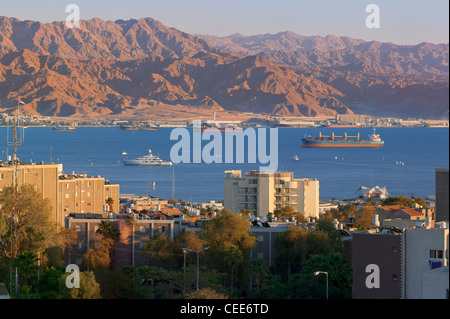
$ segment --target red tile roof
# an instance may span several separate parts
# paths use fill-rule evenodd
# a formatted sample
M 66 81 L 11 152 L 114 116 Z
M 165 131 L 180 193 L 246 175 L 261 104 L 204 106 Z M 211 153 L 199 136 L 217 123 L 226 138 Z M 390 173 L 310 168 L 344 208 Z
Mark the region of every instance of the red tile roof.
M 403 211 L 412 216 L 419 216 L 417 217 L 423 216 L 423 214 L 417 210 L 413 208 L 407 208 L 405 209 L 401 209 L 401 211 Z
M 162 209 L 161 207 L 161 212 L 169 216 L 175 215 L 179 215 L 183 214 L 179 209 L 175 208 L 171 208 L 163 207 Z

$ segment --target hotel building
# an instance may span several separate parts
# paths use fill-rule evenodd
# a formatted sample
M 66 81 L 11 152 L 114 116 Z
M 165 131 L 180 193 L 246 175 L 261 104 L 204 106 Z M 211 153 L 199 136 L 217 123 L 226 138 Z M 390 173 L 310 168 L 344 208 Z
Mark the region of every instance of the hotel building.
M 224 188 L 224 208 L 238 214 L 243 209 L 251 210 L 255 216 L 261 217 L 265 217 L 268 213 L 272 213 L 287 206 L 291 207 L 305 216 L 315 218 L 319 217 L 319 181 L 307 178 L 301 179 L 294 179 L 293 172 L 278 172 L 272 173 L 268 172 L 250 171 L 242 175 L 240 170 L 235 170 L 231 171 L 225 171 Z

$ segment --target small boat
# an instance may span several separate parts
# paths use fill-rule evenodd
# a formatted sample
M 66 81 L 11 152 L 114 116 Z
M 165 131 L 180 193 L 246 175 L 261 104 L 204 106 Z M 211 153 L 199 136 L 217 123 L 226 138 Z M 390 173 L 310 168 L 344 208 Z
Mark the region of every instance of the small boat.
M 125 125 L 120 125 L 120 129 L 123 130 L 138 130 L 138 127 L 137 126 Z
M 121 154 L 125 156 L 126 154 L 127 156 L 127 154 L 124 150 Z
M 164 161 L 157 156 L 153 155 L 151 150 L 149 150 L 149 154 L 135 159 L 129 160 L 125 160 L 123 161 L 124 165 L 147 166 L 171 166 L 174 164 L 170 161 Z
M 299 159 L 299 158 L 296 154 L 292 159 L 296 161 L 300 160 Z
M 74 131 L 77 129 L 73 126 L 56 126 L 52 129 L 55 131 Z

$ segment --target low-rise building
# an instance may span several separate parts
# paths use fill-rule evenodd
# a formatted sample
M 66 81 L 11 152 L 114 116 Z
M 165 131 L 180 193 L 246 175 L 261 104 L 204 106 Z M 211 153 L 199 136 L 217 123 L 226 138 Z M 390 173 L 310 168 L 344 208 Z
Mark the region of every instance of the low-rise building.
M 387 187 L 381 187 L 377 186 L 370 188 L 363 186 L 362 186 L 356 191 L 357 198 L 367 200 L 367 199 L 384 200 L 389 196 L 389 194 L 386 188 Z

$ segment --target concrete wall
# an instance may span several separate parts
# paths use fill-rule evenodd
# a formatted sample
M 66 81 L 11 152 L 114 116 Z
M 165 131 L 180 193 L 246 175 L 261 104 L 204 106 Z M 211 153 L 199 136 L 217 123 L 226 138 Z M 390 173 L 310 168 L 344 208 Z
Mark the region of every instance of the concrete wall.
M 430 250 L 442 250 L 444 253 L 444 257 L 448 259 L 448 249 L 449 233 L 448 229 L 434 229 L 417 228 L 413 229 L 406 229 L 405 232 L 406 256 L 405 264 L 406 276 L 406 299 L 422 299 L 422 277 L 425 272 L 430 270 Z

